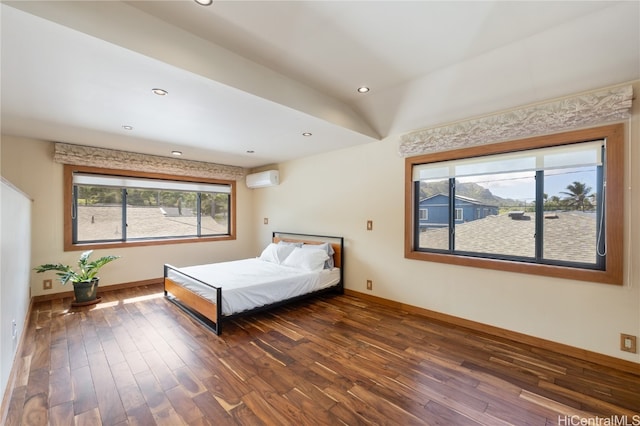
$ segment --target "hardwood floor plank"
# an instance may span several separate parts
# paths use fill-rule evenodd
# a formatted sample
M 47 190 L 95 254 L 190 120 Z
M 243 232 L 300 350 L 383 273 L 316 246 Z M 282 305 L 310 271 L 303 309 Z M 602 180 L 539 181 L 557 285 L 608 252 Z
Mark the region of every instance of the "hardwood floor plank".
M 47 425 L 49 420 L 48 416 L 49 416 L 47 400 L 47 393 L 38 393 L 26 398 L 20 424 L 25 425 Z
M 53 407 L 60 404 L 73 401 L 73 395 L 74 397 L 71 375 L 68 365 L 51 371 L 49 375 L 49 387 L 48 391 L 49 399 L 49 405 Z
M 529 410 L 513 404 L 495 403 L 490 403 L 487 408 L 485 413 L 505 421 L 513 425 L 529 425 L 533 426 L 546 423 L 546 418 L 541 416 L 540 415 Z
M 34 370 L 30 371 L 28 382 L 26 389 L 26 398 L 30 398 L 31 396 L 39 394 L 43 394 L 47 395 L 49 388 L 49 380 L 50 378 L 48 369 L 41 368 L 41 369 Z
M 111 337 L 107 339 L 103 337 L 103 333 L 104 332 L 100 331 L 102 348 L 107 360 L 109 365 L 114 365 L 125 361 L 125 357 L 120 348 L 112 333 L 110 333 Z
M 75 426 L 93 426 L 101 424 L 100 419 L 100 414 L 98 408 L 93 409 L 89 410 L 76 415 L 74 419 Z
M 113 334 L 116 341 L 123 355 L 130 352 L 139 351 L 134 341 L 129 334 L 124 326 L 120 323 L 113 327 Z M 122 309 L 123 315 L 127 315 L 126 310 Z
M 51 336 L 50 337 L 52 345 L 56 345 L 63 342 L 66 342 L 66 329 L 64 317 L 65 314 L 55 310 L 52 314 L 50 326 L 49 327 Z
M 14 386 L 17 388 L 21 387 L 25 387 L 28 383 L 29 374 L 31 370 L 31 355 L 28 355 L 17 358 L 18 363 L 19 363 L 18 367 Z
M 65 339 L 56 341 L 54 345 L 52 341 L 52 344 L 50 354 L 50 369 L 54 370 L 67 367 L 69 363 L 68 343 L 65 336 Z
M 49 327 L 40 327 L 35 334 L 35 347 L 32 356 L 31 363 L 33 369 L 49 368 L 51 356 L 50 355 L 51 348 L 50 331 Z
M 22 414 L 23 416 L 26 397 L 26 385 L 22 386 L 16 387 L 11 394 L 7 416 L 5 420 L 7 426 L 16 426 L 21 424 Z
M 127 413 L 136 408 L 147 403 L 144 398 L 135 379 L 134 374 L 129 367 L 128 362 L 123 362 L 110 366 L 110 367 L 117 390 L 124 408 Z
M 394 419 L 404 425 L 419 425 L 423 424 L 421 413 L 418 409 L 423 407 L 410 400 L 395 396 L 392 401 L 388 397 L 392 394 L 389 392 L 384 392 L 382 387 L 374 386 L 370 388 L 366 388 L 357 384 L 348 392 L 370 406 L 375 406 L 377 411 L 381 413 L 383 418 Z M 372 391 L 377 390 L 377 392 Z
M 560 418 L 591 419 L 625 415 L 631 419 L 640 414 L 640 373 L 634 374 L 426 318 L 386 306 L 344 295 L 312 299 L 235 320 L 225 325 L 225 332 L 219 337 L 164 299 L 161 286 L 145 286 L 102 293 L 104 299 L 98 306 L 70 309 L 71 298 L 35 303 L 31 310 L 21 353 L 17 359 L 15 384 L 10 394 L 6 424 L 20 426 L 29 424 L 154 425 L 362 425 L 366 424 L 487 425 L 557 425 Z
M 169 401 L 178 415 L 179 415 L 184 423 L 191 423 L 204 416 L 203 414 L 193 400 L 193 395 L 186 391 L 183 387 L 179 385 L 165 392 Z
M 72 425 L 74 422 L 74 417 L 73 402 L 69 401 L 58 405 L 52 406 L 49 411 L 49 424 L 52 426 L 63 426 Z
M 225 409 L 216 399 L 213 395 L 207 392 L 204 392 L 194 397 L 193 401 L 205 418 L 215 420 L 216 424 L 218 421 L 222 424 L 231 424 L 232 420 L 231 414 L 225 410 Z
M 167 407 L 169 404 L 167 399 L 160 385 L 151 371 L 145 371 L 134 375 L 135 378 L 148 406 L 152 413 L 160 411 Z
M 334 425 L 343 422 L 329 410 L 337 403 L 334 402 L 323 410 L 317 410 L 315 401 L 311 396 L 306 394 L 298 388 L 294 388 L 283 395 L 290 403 L 297 407 L 300 412 L 305 413 L 314 413 L 311 419 L 307 418 L 307 422 L 302 424 L 313 424 Z
M 67 340 L 68 346 L 69 364 L 72 369 L 76 369 L 88 366 L 88 359 L 86 353 L 84 341 L 79 329 L 72 320 L 68 322 L 66 322 L 67 328 Z
M 638 411 L 607 402 L 599 399 L 579 392 L 564 388 L 555 384 L 542 381 L 539 384 L 542 389 L 549 389 L 580 402 L 584 410 L 596 413 L 604 413 L 607 415 L 619 415 L 631 418 L 638 415 Z M 634 398 L 637 401 L 638 394 Z
M 126 413 L 120 398 L 119 391 L 115 384 L 105 353 L 97 353 L 89 355 L 89 365 L 93 382 L 101 419 L 103 425 L 114 425 L 126 420 Z
M 155 375 L 157 381 L 163 390 L 167 390 L 179 385 L 171 370 L 164 362 L 160 354 L 154 351 L 148 351 L 141 354 L 146 363 L 149 367 L 150 371 Z
M 377 403 L 374 407 L 369 405 L 348 391 L 344 391 L 340 389 L 331 386 L 324 389 L 328 396 L 334 399 L 338 403 L 329 410 L 340 419 L 348 420 L 348 424 L 378 424 L 380 420 L 386 418 L 377 409 Z M 346 410 L 350 414 L 345 414 Z
M 206 388 L 198 378 L 198 376 L 193 373 L 190 368 L 185 365 L 173 371 L 177 381 L 182 388 L 192 397 L 206 391 Z
M 144 404 L 128 409 L 127 410 L 127 415 L 128 421 L 131 426 L 147 426 L 156 424 L 154 417 L 149 408 L 147 404 Z
M 591 416 L 590 413 L 573 408 L 533 393 L 526 391 L 522 391 L 520 397 L 537 405 L 549 411 L 547 419 L 556 419 L 560 416 L 566 416 L 571 417 L 575 416 L 578 418 L 587 418 Z
M 252 391 L 243 397 L 243 402 L 246 406 L 249 409 L 265 424 L 272 424 L 287 425 L 300 424 L 298 420 L 288 416 L 275 409 L 272 405 L 272 401 L 264 398 L 264 395 L 256 391 Z
M 72 383 L 73 387 L 73 393 L 74 413 L 77 415 L 98 408 L 97 398 L 93 381 L 91 377 L 91 371 L 88 365 L 87 366 L 71 370 Z
M 443 405 L 433 401 L 429 401 L 425 406 L 425 416 L 424 414 L 425 421 L 434 424 L 452 425 L 461 426 L 477 426 L 483 424 L 477 422 L 472 418 L 466 416 Z
M 226 368 L 221 368 L 216 371 L 216 376 L 209 377 L 202 379 L 202 382 L 212 395 L 228 404 L 226 405 L 234 406 L 242 401 L 242 396 L 250 391 L 250 386 L 244 381 L 238 378 L 239 377 Z

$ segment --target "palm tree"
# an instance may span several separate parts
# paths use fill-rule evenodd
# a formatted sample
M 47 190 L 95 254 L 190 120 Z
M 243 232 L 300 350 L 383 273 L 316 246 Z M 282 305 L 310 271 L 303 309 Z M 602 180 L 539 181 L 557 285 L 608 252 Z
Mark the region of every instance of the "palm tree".
M 586 207 L 592 207 L 592 204 L 589 199 L 593 195 L 589 193 L 591 192 L 592 188 L 583 183 L 576 181 L 566 187 L 567 191 L 563 191 L 560 193 L 568 196 L 562 201 L 567 201 L 570 206 L 574 206 L 578 208 L 584 212 Z

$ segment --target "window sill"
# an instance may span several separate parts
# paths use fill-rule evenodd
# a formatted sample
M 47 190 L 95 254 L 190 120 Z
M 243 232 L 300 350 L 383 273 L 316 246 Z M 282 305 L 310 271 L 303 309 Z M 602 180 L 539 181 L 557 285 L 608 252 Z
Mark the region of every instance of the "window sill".
M 460 266 L 474 267 L 479 268 L 544 276 L 559 278 L 593 282 L 616 285 L 622 285 L 622 270 L 617 271 L 601 270 L 592 270 L 568 267 L 492 259 L 488 259 L 447 254 L 419 252 L 407 248 L 405 251 L 405 258 L 409 259 L 427 261 L 450 264 Z
M 90 243 L 73 244 L 69 242 L 65 242 L 64 251 L 78 251 L 96 249 L 104 249 L 123 248 L 162 245 L 169 245 L 189 243 L 212 242 L 234 240 L 237 238 L 233 235 L 224 235 L 226 236 L 204 237 L 195 237 L 175 238 L 152 240 L 126 241 Z

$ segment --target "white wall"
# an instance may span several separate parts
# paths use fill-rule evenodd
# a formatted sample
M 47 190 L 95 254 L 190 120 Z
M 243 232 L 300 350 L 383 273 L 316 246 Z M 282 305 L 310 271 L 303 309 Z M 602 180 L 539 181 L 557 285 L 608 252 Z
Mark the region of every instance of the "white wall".
M 30 300 L 29 288 L 31 239 L 31 199 L 3 179 L 0 188 L 0 239 L 1 243 L 0 258 L 0 395 L 4 395 L 19 342 L 23 332 Z
M 53 162 L 53 144 L 49 142 L 2 135 L 2 175 L 33 198 L 32 256 L 31 263 L 32 267 L 43 263 L 59 262 L 75 264 L 81 251 L 63 252 L 63 165 Z M 237 239 L 232 241 L 196 243 L 96 250 L 94 257 L 110 254 L 119 255 L 123 257 L 102 269 L 100 275 L 100 287 L 163 277 L 163 263 L 182 266 L 236 259 L 243 257 L 255 256 L 254 227 L 251 220 L 253 207 L 251 191 L 246 188 L 243 180 L 237 183 Z M 42 282 L 44 278 L 56 278 L 52 275 L 30 273 L 32 296 L 56 293 L 73 290 L 69 285 L 64 287 L 54 279 L 52 290 L 42 290 Z
M 616 286 L 404 259 L 404 160 L 397 154 L 398 142 L 396 137 L 366 145 L 280 164 L 281 186 L 255 190 L 255 222 L 258 229 L 307 232 L 341 235 L 346 238 L 345 287 L 357 291 L 366 292 L 366 279 L 374 280 L 372 295 L 620 358 L 640 363 L 640 355 L 619 351 L 620 332 L 640 336 L 640 265 L 636 262 L 640 248 L 640 226 L 637 222 L 640 205 L 640 148 L 638 144 L 640 129 L 640 103 L 636 99 L 632 120 L 626 123 L 628 133 L 626 146 L 629 163 L 625 172 L 625 219 L 625 286 Z M 262 245 L 266 244 L 268 232 L 260 232 Z M 373 231 L 366 231 L 366 222 L 373 219 Z M 634 84 L 635 93 L 640 93 L 640 81 Z M 261 225 L 264 217 L 269 217 L 269 225 Z

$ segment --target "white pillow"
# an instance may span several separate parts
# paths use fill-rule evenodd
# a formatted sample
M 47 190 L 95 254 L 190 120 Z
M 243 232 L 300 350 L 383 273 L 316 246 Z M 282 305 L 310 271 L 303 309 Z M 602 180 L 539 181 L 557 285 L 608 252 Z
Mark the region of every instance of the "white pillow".
M 325 262 L 328 258 L 327 251 L 320 249 L 304 249 L 296 247 L 282 263 L 282 265 L 293 267 L 309 271 L 321 271 L 324 267 Z
M 263 251 L 258 259 L 265 261 L 277 264 L 281 264 L 291 253 L 296 247 L 288 245 L 279 245 L 274 243 L 270 243 Z
M 321 249 L 326 251 L 328 255 L 328 258 L 325 263 L 324 268 L 326 269 L 330 269 L 334 268 L 334 260 L 333 256 L 335 252 L 331 244 L 327 243 L 320 244 L 306 244 L 302 245 L 302 249 Z

